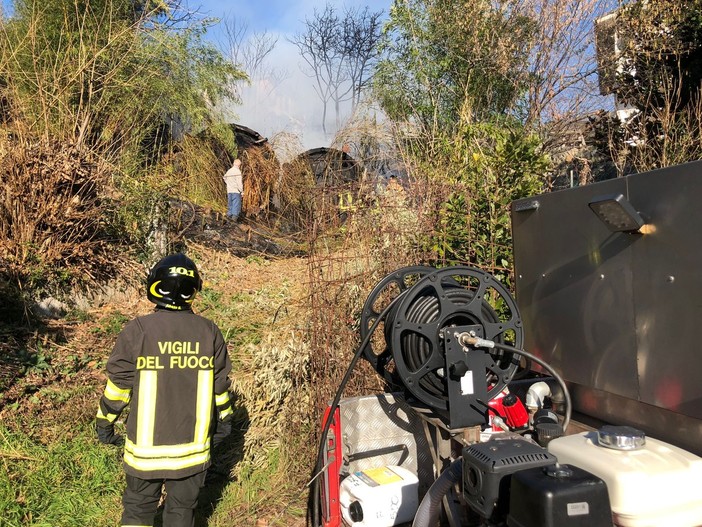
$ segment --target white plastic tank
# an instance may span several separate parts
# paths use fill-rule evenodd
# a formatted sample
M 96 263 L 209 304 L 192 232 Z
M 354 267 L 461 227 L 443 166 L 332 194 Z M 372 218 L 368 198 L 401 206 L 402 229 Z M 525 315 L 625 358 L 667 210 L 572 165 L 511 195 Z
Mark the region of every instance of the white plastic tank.
M 343 480 L 340 487 L 340 501 L 342 516 L 346 524 L 353 527 L 389 527 L 410 521 L 414 518 L 418 507 L 418 479 L 416 475 L 407 469 L 397 466 L 387 466 L 367 469 L 353 473 Z
M 605 426 L 596 432 L 586 432 L 553 439 L 548 445 L 548 451 L 555 455 L 560 463 L 574 465 L 590 472 L 605 481 L 607 486 L 615 525 L 621 527 L 702 527 L 702 458 L 665 442 L 646 437 L 641 431 L 626 426 Z

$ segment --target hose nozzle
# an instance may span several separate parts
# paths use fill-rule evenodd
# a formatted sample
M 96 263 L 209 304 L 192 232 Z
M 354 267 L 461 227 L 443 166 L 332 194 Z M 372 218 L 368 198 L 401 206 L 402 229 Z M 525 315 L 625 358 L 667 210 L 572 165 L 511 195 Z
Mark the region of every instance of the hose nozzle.
M 464 333 L 457 334 L 456 337 L 458 341 L 461 345 L 466 346 L 485 348 L 494 348 L 495 344 L 493 341 L 481 338 L 474 335 L 469 332 L 462 332 Z

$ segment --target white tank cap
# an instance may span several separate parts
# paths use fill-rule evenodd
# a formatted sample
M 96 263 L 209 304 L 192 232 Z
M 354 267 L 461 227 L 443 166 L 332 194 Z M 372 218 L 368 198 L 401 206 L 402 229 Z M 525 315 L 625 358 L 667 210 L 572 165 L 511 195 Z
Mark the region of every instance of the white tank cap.
M 645 445 L 645 436 L 644 432 L 635 428 L 628 426 L 621 426 L 605 425 L 600 428 L 597 433 L 598 441 L 599 445 L 608 448 L 616 450 L 622 450 L 626 451 L 640 449 Z

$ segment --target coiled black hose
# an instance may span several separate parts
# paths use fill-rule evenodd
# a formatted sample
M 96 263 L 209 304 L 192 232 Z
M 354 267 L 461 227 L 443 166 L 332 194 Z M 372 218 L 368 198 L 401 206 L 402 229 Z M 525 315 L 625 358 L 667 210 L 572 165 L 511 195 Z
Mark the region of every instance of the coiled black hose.
M 431 355 L 433 344 L 421 335 L 413 332 L 407 332 L 402 338 L 401 352 L 405 363 L 410 371 L 418 371 Z M 437 321 L 441 314 L 439 301 L 434 295 L 429 294 L 419 297 L 407 310 L 406 315 L 407 321 L 419 324 L 430 324 Z M 481 319 L 477 320 L 472 313 L 459 311 L 451 322 L 457 325 L 492 323 L 499 323 L 499 316 L 487 302 L 481 302 Z M 430 372 L 421 379 L 420 383 L 424 391 L 437 398 L 448 402 L 448 393 L 445 377 L 441 377 L 435 372 Z M 453 287 L 446 290 L 446 296 L 455 306 L 467 305 L 474 299 L 474 292 L 460 287 Z M 502 356 L 492 357 L 498 362 L 502 360 Z M 385 326 L 392 328 L 392 323 Z
M 454 485 L 461 481 L 462 475 L 462 457 L 452 462 L 452 463 L 436 480 L 425 495 L 420 504 L 411 527 L 433 527 L 438 524 L 443 498 Z

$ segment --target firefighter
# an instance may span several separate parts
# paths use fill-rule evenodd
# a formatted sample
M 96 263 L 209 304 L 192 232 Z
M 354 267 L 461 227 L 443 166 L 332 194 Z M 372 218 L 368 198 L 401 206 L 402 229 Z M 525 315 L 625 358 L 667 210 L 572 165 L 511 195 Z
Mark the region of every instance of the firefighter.
M 153 313 L 138 317 L 127 324 L 118 336 L 106 366 L 108 381 L 98 407 L 96 426 L 98 439 L 105 444 L 124 445 L 124 467 L 126 478 L 121 525 L 125 527 L 152 526 L 164 486 L 166 494 L 162 523 L 166 527 L 193 527 L 198 494 L 205 481 L 206 472 L 211 463 L 211 448 L 231 432 L 232 407 L 229 394 L 231 364 L 224 339 L 218 327 L 208 319 L 193 313 L 191 306 L 203 283 L 194 262 L 181 253 L 162 258 L 151 270 L 147 279 L 147 298 L 157 305 Z M 126 440 L 115 434 L 114 423 L 131 400 L 130 410 L 126 422 Z
M 339 218 L 341 222 L 345 222 L 357 209 L 352 192 L 349 189 L 338 194 L 338 202 Z

